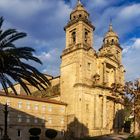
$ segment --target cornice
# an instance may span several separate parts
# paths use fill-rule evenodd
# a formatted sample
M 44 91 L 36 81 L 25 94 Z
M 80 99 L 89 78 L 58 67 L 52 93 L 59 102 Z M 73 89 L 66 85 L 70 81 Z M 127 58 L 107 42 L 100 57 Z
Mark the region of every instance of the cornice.
M 99 88 L 110 91 L 111 92 L 112 92 L 112 88 L 110 87 L 108 87 L 104 85 L 98 85 L 100 84 L 96 85 L 98 84 L 93 85 L 89 85 L 84 83 L 77 83 L 73 86 L 76 87 L 81 86 L 91 88 Z M 116 90 L 115 91 L 115 92 L 120 94 L 124 95 L 124 93 L 120 91 Z M 113 94 L 113 96 L 114 96 L 114 95 Z M 116 96 L 116 95 L 115 94 L 115 96 Z
M 61 58 L 65 55 L 66 55 L 75 51 L 82 49 L 87 51 L 91 49 L 92 49 L 92 47 L 84 44 L 82 45 L 80 44 L 82 43 L 78 44 L 77 44 L 74 46 L 63 50 L 62 55 L 59 57 Z
M 95 28 L 92 24 L 91 21 L 90 21 L 87 19 L 81 18 L 77 18 L 79 19 L 75 19 L 68 22 L 68 23 L 64 28 L 65 32 L 67 28 L 74 24 L 80 22 L 78 21 L 82 21 L 90 26 L 93 30 L 94 32 Z

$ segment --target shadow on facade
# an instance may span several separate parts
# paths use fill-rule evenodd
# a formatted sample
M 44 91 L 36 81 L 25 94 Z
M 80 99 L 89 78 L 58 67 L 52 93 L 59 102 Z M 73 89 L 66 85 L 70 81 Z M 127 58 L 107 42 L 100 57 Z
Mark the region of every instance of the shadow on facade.
M 114 133 L 119 133 L 124 131 L 124 122 L 125 118 L 124 113 L 124 109 L 120 109 L 122 110 L 118 110 L 115 115 L 113 122 L 113 125 Z
M 45 132 L 47 128 L 45 126 L 46 120 L 24 112 L 20 110 L 14 108 L 8 107 L 9 112 L 8 121 L 8 134 L 11 139 L 12 140 L 29 140 L 30 135 L 29 133 L 29 129 L 32 128 L 40 128 L 41 130 L 40 140 L 46 140 L 45 133 Z M 67 131 L 62 132 L 58 132 L 57 130 L 58 134 L 57 139 L 61 139 L 62 140 L 63 138 L 66 140 L 77 140 L 78 138 L 89 137 L 89 132 L 88 123 L 87 125 L 83 124 L 73 115 L 69 116 L 67 116 L 68 120 L 67 121 L 68 126 L 67 127 Z M 123 131 L 124 115 L 124 110 L 122 109 L 117 111 L 114 117 L 113 125 L 111 129 L 118 133 Z M 1 103 L 0 105 L 0 140 L 3 135 L 4 127 L 4 113 L 3 111 L 4 107 Z M 31 114 L 35 114 L 34 112 Z M 108 129 L 107 127 L 106 129 Z M 59 136 L 60 135 L 62 136 Z
M 80 123 L 78 119 L 75 117 L 74 117 L 73 121 L 70 122 L 67 127 L 67 131 L 65 133 L 65 140 L 77 140 L 79 138 L 87 137 L 89 133 L 88 129 L 84 124 Z
M 40 140 L 44 140 L 46 139 L 45 137 L 45 133 L 46 129 L 45 126 L 45 122 L 46 120 L 24 112 L 20 110 L 14 108 L 8 107 L 8 112 L 9 110 L 8 117 L 8 136 L 9 136 L 11 140 L 29 140 L 30 135 L 29 130 L 31 128 L 39 128 L 41 129 Z M 2 104 L 0 104 L 0 139 L 1 139 L 4 133 L 4 111 L 3 113 L 4 105 Z
M 67 131 L 65 134 L 65 140 L 76 140 L 81 139 L 86 137 L 91 138 L 89 135 L 90 135 L 89 133 L 89 129 L 86 125 L 82 124 L 76 117 L 72 120 L 74 121 L 72 121 L 68 124 Z M 120 110 L 119 110 L 115 113 L 113 121 L 113 124 L 111 128 L 102 128 L 102 127 L 97 129 L 97 130 L 101 131 L 99 130 L 109 129 L 111 133 L 119 133 L 123 132 L 124 122 L 124 110 L 122 109 Z M 101 137 L 99 136 L 105 135 L 107 135 L 102 133 L 101 134 L 97 136 L 93 136 L 92 138 L 97 138 L 97 139 Z M 95 134 L 93 135 L 96 135 L 96 131 Z

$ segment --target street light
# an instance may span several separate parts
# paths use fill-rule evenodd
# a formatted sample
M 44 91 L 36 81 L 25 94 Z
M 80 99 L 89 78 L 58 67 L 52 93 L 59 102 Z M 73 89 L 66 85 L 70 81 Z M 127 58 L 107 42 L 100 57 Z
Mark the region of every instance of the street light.
M 3 109 L 4 113 L 4 123 L 5 121 L 4 128 L 4 134 L 2 139 L 0 140 L 11 140 L 8 135 L 7 133 L 8 131 L 7 130 L 7 126 L 8 122 L 7 124 L 8 111 L 8 107 L 7 102 L 4 106 L 4 111 Z

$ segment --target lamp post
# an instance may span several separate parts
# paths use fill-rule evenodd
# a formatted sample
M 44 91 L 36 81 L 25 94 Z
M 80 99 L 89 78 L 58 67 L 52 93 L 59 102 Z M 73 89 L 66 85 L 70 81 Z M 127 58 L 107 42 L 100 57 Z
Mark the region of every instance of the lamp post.
M 4 123 L 5 121 L 4 128 L 4 134 L 2 139 L 0 140 L 11 140 L 8 135 L 7 133 L 8 131 L 7 130 L 7 126 L 8 122 L 7 124 L 8 111 L 8 105 L 6 103 L 4 106 L 4 111 L 3 109 L 4 113 Z

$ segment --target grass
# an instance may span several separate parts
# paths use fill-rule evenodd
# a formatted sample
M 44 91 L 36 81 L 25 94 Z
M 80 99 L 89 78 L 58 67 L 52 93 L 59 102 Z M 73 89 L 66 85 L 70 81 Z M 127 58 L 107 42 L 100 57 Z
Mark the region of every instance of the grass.
M 88 137 L 82 138 L 79 140 L 98 140 L 103 136 L 97 136 L 93 137 Z M 136 138 L 134 136 L 131 136 L 125 140 L 140 140 L 140 137 Z
M 97 136 L 93 137 L 88 137 L 82 138 L 79 140 L 97 140 L 102 136 Z
M 140 140 L 140 137 L 136 138 L 134 137 L 130 137 L 126 140 Z
M 82 140 L 98 140 L 98 138 L 82 138 L 84 139 L 79 139 Z M 140 136 L 139 138 L 131 137 L 130 137 L 126 140 L 140 140 Z

